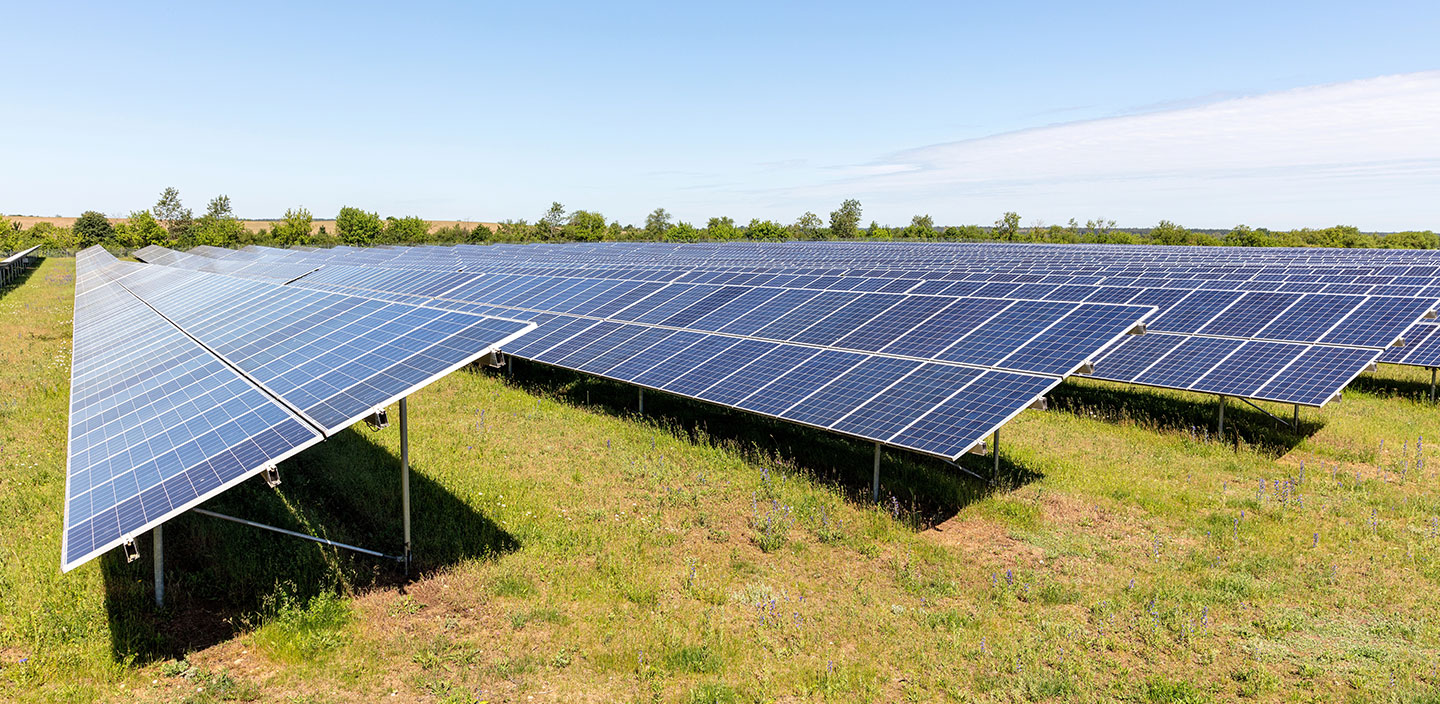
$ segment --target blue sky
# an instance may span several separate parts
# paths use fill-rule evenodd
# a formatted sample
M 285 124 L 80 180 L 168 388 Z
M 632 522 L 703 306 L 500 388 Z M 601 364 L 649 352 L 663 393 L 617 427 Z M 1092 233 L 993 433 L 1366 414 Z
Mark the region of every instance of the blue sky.
M 150 205 L 164 186 L 174 185 L 196 210 L 213 194 L 228 193 L 241 217 L 274 217 L 297 205 L 328 218 L 343 205 L 434 219 L 536 219 L 552 200 L 634 223 L 658 205 L 697 225 L 712 215 L 792 221 L 808 209 L 824 216 L 848 196 L 861 200 L 867 220 L 898 224 L 925 212 L 941 223 L 989 223 L 1006 210 L 1018 211 L 1026 225 L 1105 216 L 1134 227 L 1169 219 L 1192 227 L 1356 225 L 1370 230 L 1440 227 L 1440 3 L 1256 3 L 863 3 L 445 4 L 441 3 L 172 5 L 27 3 L 5 9 L 5 39 L 0 45 L 8 104 L 0 114 L 0 213 L 54 215 L 93 209 L 117 215 Z

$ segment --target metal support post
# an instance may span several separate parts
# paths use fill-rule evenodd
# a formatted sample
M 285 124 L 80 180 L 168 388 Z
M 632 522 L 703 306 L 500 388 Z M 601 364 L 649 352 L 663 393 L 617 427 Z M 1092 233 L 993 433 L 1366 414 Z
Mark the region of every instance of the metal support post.
M 644 388 L 640 388 L 638 395 L 638 410 L 639 414 L 644 415 Z
M 403 398 L 399 401 L 399 423 L 401 458 L 402 490 L 402 510 L 404 547 L 402 555 L 406 577 L 408 575 L 411 563 L 411 518 L 409 468 L 408 426 L 407 399 Z
M 1218 397 L 1217 426 L 1217 437 L 1223 436 L 1224 428 L 1224 415 L 1226 398 L 1223 394 Z
M 1297 402 L 1294 407 L 1292 422 L 1292 430 L 1298 433 L 1299 431 L 1299 406 Z
M 880 497 L 880 466 L 882 450 L 881 444 L 876 441 L 874 452 L 873 474 L 872 489 L 873 499 L 878 502 Z
M 1436 400 L 1436 376 L 1437 368 L 1431 367 L 1432 375 L 1430 393 L 1430 400 L 1433 404 Z
M 157 608 L 163 607 L 164 603 L 163 525 L 157 525 L 151 530 L 152 542 L 153 575 L 154 583 L 154 599 Z
M 1000 471 L 999 436 L 999 429 L 997 428 L 992 435 L 992 443 L 993 447 L 992 451 L 993 459 L 992 476 L 991 478 L 992 482 L 998 480 Z

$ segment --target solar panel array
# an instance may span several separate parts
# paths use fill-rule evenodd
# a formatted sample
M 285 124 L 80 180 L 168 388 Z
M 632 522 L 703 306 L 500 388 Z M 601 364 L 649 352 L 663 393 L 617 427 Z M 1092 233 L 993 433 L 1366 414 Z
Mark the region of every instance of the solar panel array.
M 25 269 L 33 265 L 35 260 L 39 256 L 35 253 L 41 248 L 37 245 L 17 252 L 0 259 L 0 286 L 7 285 L 13 280 Z
M 254 247 L 228 255 L 256 266 L 259 260 L 324 265 L 296 282 L 300 286 L 370 289 L 372 295 L 411 295 L 499 305 L 534 313 L 551 313 L 556 298 L 533 300 L 525 292 L 498 299 L 465 280 L 487 274 L 534 282 L 528 291 L 569 290 L 605 297 L 654 296 L 688 286 L 703 290 L 751 288 L 726 309 L 711 313 L 713 322 L 741 309 L 760 317 L 770 312 L 748 308 L 784 304 L 813 291 L 801 308 L 856 294 L 876 303 L 876 293 L 913 297 L 1026 300 L 1027 304 L 1095 303 L 1155 306 L 1159 311 L 1146 322 L 1152 334 L 1124 338 L 1093 358 L 1093 376 L 1108 380 L 1314 406 L 1323 405 L 1391 348 L 1440 301 L 1440 255 L 1415 251 L 1067 246 L 933 243 L 715 243 L 684 245 L 648 243 L 601 243 L 566 245 L 514 245 L 288 251 Z M 952 354 L 976 346 L 951 336 Z M 1434 358 L 1414 353 L 1398 361 L 1412 363 Z M 1042 373 L 1070 373 L 1052 365 Z M 364 275 L 341 267 L 369 269 Z M 762 292 L 780 289 L 773 299 Z M 1413 340 L 1402 349 L 1417 350 Z
M 964 453 L 1150 314 L 1152 307 L 905 293 L 911 285 L 888 287 L 880 279 L 842 290 L 767 283 L 688 283 L 643 276 L 572 276 L 563 271 L 488 275 L 462 271 L 456 261 L 430 257 L 422 250 L 387 248 L 290 252 L 257 248 L 234 254 L 235 261 L 322 264 L 318 270 L 289 284 L 296 288 L 355 293 L 389 301 L 423 301 L 432 306 L 534 320 L 540 327 L 506 352 L 516 356 L 951 459 Z
M 191 507 L 464 364 L 534 329 L 530 323 L 320 292 L 178 268 L 119 262 L 97 247 L 78 254 L 69 444 L 62 569 L 68 570 Z

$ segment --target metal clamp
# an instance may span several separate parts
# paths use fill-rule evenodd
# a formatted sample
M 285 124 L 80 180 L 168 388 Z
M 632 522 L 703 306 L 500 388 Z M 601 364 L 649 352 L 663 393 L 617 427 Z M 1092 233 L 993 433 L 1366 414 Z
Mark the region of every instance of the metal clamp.
M 378 408 L 369 416 L 365 418 L 364 422 L 369 426 L 372 431 L 378 431 L 388 427 L 388 411 L 384 408 Z
M 139 559 L 139 552 L 137 547 L 134 542 L 133 538 L 127 538 L 124 543 L 123 546 L 127 564 L 133 562 Z
M 281 484 L 281 480 L 277 466 L 273 465 L 267 465 L 263 470 L 263 476 L 266 483 L 269 488 L 276 488 Z

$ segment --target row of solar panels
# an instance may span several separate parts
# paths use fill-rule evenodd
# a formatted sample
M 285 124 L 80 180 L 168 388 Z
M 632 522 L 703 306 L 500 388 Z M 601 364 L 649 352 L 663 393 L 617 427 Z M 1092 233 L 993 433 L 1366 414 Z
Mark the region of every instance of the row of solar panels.
M 1094 339 L 1075 332 L 1086 328 L 1081 320 L 1060 328 L 1064 343 L 1028 339 L 1047 322 L 1039 313 L 1059 302 L 1023 301 L 956 295 L 1001 292 L 947 288 L 929 295 L 843 292 L 768 286 L 698 284 L 545 276 L 467 274 L 463 272 L 406 269 L 393 260 L 407 249 L 365 253 L 370 259 L 384 258 L 386 266 L 325 265 L 325 261 L 356 261 L 347 251 L 297 253 L 258 249 L 230 256 L 256 267 L 267 258 L 323 265 L 294 285 L 410 296 L 507 307 L 512 315 L 569 314 L 619 322 L 641 322 L 667 327 L 953 362 L 1000 366 L 1021 371 L 1065 375 L 1086 366 Z M 1122 340 L 1093 366 L 1098 378 L 1316 406 L 1327 403 L 1432 306 L 1420 299 L 1079 287 L 1068 287 L 1067 294 L 1088 299 L 1102 292 L 1119 301 L 1163 306 L 1151 329 L 1192 334 L 1265 339 L 1312 344 L 1292 344 L 1200 337 L 1182 346 L 1187 338 L 1168 336 L 1155 343 L 1142 336 Z M 550 321 L 540 317 L 542 335 Z
M 24 270 L 33 266 L 38 257 L 39 245 L 19 251 L 0 259 L 0 286 L 4 286 L 16 279 Z
M 1358 295 L 1303 296 L 1209 293 L 1184 294 L 1160 290 L 1141 290 L 1138 286 L 1095 285 L 1102 277 L 1049 273 L 1003 273 L 948 270 L 931 272 L 886 270 L 824 271 L 801 274 L 791 273 L 701 272 L 692 274 L 627 266 L 575 269 L 586 275 L 757 285 L 798 284 L 826 288 L 896 290 L 922 293 L 994 295 L 1051 300 L 1095 300 L 1159 304 L 1166 313 L 1170 306 L 1181 305 L 1200 311 L 1221 311 L 1197 333 L 1292 341 L 1320 341 L 1295 339 L 1295 331 L 1331 332 L 1322 325 L 1344 319 L 1362 303 L 1390 319 L 1383 327 L 1367 328 L 1367 314 L 1350 319 L 1350 338 L 1339 332 L 1326 342 L 1382 347 L 1394 328 L 1408 326 L 1412 309 L 1429 308 L 1434 300 L 1404 301 L 1392 297 L 1367 300 Z M 1168 282 L 1175 288 L 1203 288 L 1227 291 L 1247 287 L 1236 276 L 1261 282 L 1252 288 L 1268 288 L 1264 281 L 1292 281 L 1294 287 L 1316 292 L 1331 284 L 1347 286 L 1346 291 L 1380 291 L 1374 286 L 1356 286 L 1351 284 L 1379 284 L 1381 280 L 1364 281 L 1371 270 L 1393 278 L 1384 280 L 1417 285 L 1382 289 L 1403 293 L 1434 289 L 1438 267 L 1380 262 L 1374 267 L 1359 267 L 1372 252 L 1360 252 L 1350 257 L 1346 275 L 1315 273 L 1308 276 L 1283 273 L 1286 266 L 1248 267 L 1235 265 L 1183 267 L 1200 272 Z M 1386 352 L 1383 361 L 1431 367 L 1440 357 L 1440 340 L 1416 335 L 1400 350 Z M 1105 250 L 1105 263 L 1087 265 L 1088 272 L 1104 269 L 1132 277 L 1140 273 L 1134 265 L 1110 263 L 1111 251 Z M 437 254 L 423 256 L 426 262 L 445 261 L 451 269 L 458 265 L 461 248 L 428 248 Z M 415 250 L 364 250 L 373 260 L 390 262 Z M 968 250 L 1028 251 L 1032 246 L 972 245 Z M 1177 331 L 1176 316 L 1150 324 L 1152 329 Z M 885 282 L 886 274 L 925 278 Z M 1272 313 L 1271 323 L 1258 330 L 1248 329 L 1263 324 L 1266 310 Z M 548 273 L 565 270 L 561 267 L 527 267 Z M 1021 269 L 1009 262 L 995 262 L 994 268 Z M 1357 372 L 1369 364 L 1356 361 L 1349 366 Z M 1321 283 L 1298 283 L 1300 278 L 1323 279 Z M 834 245 L 805 246 L 807 253 Z M 973 281 L 995 281 L 995 286 L 977 286 Z M 1357 330 L 1366 330 L 1361 339 L 1353 337 Z M 463 260 L 474 269 L 475 259 Z M 888 257 L 895 247 L 884 247 Z M 1235 250 L 1226 257 L 1249 251 Z M 1163 270 L 1158 263 L 1150 271 Z M 341 254 L 347 262 L 351 253 Z M 1386 260 L 1395 261 L 1394 252 Z
M 184 269 L 119 262 L 97 246 L 78 254 L 72 368 L 70 421 L 62 569 L 69 570 L 390 403 L 444 374 L 534 329 L 530 323 L 295 288 Z
M 763 289 L 529 277 L 478 277 L 470 274 L 330 265 L 290 284 L 295 287 L 352 292 L 395 300 L 422 300 L 431 305 L 528 318 L 539 325 L 537 331 L 507 351 L 511 354 L 954 459 L 1130 329 L 1154 309 L 1145 307 Z M 689 373 L 701 362 L 710 362 L 702 372 Z
M 1416 321 L 1434 307 L 1427 299 L 1346 295 L 1246 294 L 1230 291 L 1185 291 L 1073 285 L 1048 287 L 1043 294 L 1058 297 L 1158 305 L 1162 310 L 1149 324 L 1150 330 L 1193 335 L 1221 335 L 1239 340 L 1210 341 L 1206 336 L 1184 346 L 1168 346 L 1141 338 L 1124 340 L 1094 363 L 1094 376 L 1104 379 L 1314 406 L 1326 403 L 1368 367 Z M 511 275 L 487 276 L 488 285 L 470 284 L 482 280 L 463 272 L 406 270 L 395 263 L 396 250 L 378 252 L 389 263 L 362 268 L 331 264 L 300 280 L 299 285 L 342 284 L 398 294 L 429 295 L 515 307 L 525 311 L 570 312 L 553 304 L 578 289 L 591 297 L 654 295 L 654 291 L 734 291 L 748 286 L 685 284 Z M 817 308 L 808 314 L 835 312 L 822 297 L 884 298 L 884 294 L 842 294 L 755 286 L 707 318 L 743 327 L 744 322 L 733 320 L 733 311 L 753 311 L 774 301 L 787 301 L 792 307 Z M 938 291 L 920 300 L 959 294 L 1007 294 L 1011 289 L 987 288 L 966 281 L 963 289 L 942 281 L 944 288 L 922 288 L 934 282 L 923 282 L 920 291 Z M 273 253 L 280 258 L 301 257 L 307 264 L 355 259 L 344 252 Z M 957 325 L 938 338 L 958 349 L 969 347 L 957 340 L 965 331 Z M 1268 363 L 1258 367 L 1249 361 L 1262 353 Z M 262 252 L 239 255 L 255 264 Z M 706 327 L 692 318 L 678 322 Z M 548 296 L 533 300 L 536 290 Z M 813 275 L 800 284 L 815 284 Z M 845 317 L 833 318 L 844 328 Z M 859 329 L 852 340 L 865 337 Z

